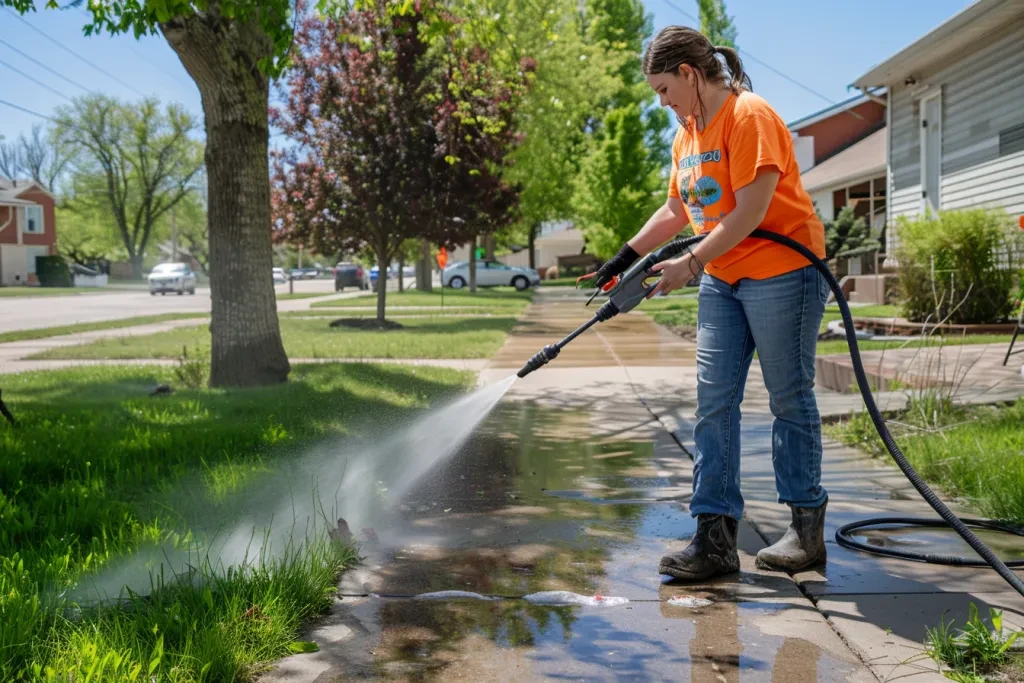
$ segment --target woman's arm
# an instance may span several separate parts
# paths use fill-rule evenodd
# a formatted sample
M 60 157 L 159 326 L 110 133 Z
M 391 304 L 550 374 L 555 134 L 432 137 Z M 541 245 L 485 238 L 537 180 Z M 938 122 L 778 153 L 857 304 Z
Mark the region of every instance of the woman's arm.
M 681 200 L 677 197 L 669 197 L 665 203 L 655 212 L 642 228 L 628 243 L 633 250 L 641 257 L 676 235 L 688 225 L 689 221 Z

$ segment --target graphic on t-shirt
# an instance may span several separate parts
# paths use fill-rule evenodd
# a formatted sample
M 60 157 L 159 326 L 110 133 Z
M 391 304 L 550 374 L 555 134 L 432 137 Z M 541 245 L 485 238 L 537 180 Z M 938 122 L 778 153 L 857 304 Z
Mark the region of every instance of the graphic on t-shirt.
M 722 195 L 722 188 L 714 178 L 710 176 L 703 176 L 694 183 L 695 200 L 705 207 L 712 205 L 720 199 Z

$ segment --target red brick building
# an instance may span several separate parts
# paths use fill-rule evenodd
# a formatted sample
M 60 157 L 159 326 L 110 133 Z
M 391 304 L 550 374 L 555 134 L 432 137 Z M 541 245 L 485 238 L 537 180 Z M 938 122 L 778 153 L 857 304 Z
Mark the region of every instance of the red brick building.
M 834 219 L 843 207 L 852 207 L 856 216 L 864 218 L 877 234 L 885 225 L 887 197 L 886 166 L 886 107 L 876 99 L 861 95 L 815 113 L 789 124 L 800 168 L 803 185 L 815 202 L 820 215 L 827 220 Z
M 36 284 L 36 257 L 56 254 L 55 202 L 53 197 L 39 185 L 31 181 L 15 181 L 0 177 L 0 285 Z

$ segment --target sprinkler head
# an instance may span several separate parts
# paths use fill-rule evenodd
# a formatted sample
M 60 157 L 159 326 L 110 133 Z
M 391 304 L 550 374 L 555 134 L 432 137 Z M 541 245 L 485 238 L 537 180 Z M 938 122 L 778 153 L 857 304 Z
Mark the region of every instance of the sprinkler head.
M 520 379 L 546 364 L 553 359 L 559 354 L 560 350 L 557 346 L 552 344 L 545 347 L 531 358 L 517 374 Z

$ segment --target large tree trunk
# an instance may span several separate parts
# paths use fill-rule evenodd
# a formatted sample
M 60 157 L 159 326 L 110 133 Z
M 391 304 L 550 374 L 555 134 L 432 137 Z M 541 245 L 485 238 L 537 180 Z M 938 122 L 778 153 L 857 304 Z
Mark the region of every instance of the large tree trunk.
M 377 319 L 380 323 L 384 323 L 386 319 L 385 314 L 386 295 L 387 289 L 387 270 L 390 264 L 386 245 L 378 245 L 376 248 L 376 253 L 378 264 L 377 293 Z
M 404 256 L 400 255 L 398 261 L 398 289 L 399 293 L 404 292 Z
M 424 238 L 421 245 L 421 256 L 417 264 L 417 289 L 421 291 L 432 291 L 432 270 L 430 242 Z
M 490 260 L 494 260 L 494 256 L 496 240 L 493 234 L 489 234 L 484 237 L 485 255 L 486 259 Z
M 286 381 L 291 368 L 282 343 L 273 286 L 268 141 L 268 77 L 256 66 L 259 59 L 270 57 L 274 46 L 255 21 L 243 23 L 221 17 L 215 9 L 162 24 L 160 29 L 200 89 L 205 117 L 206 139 L 205 158 L 209 192 L 208 203 L 209 255 L 212 305 L 211 318 L 212 351 L 210 385 L 215 387 L 264 385 Z
M 133 280 L 144 280 L 143 265 L 143 254 L 134 254 L 129 257 L 131 267 Z

